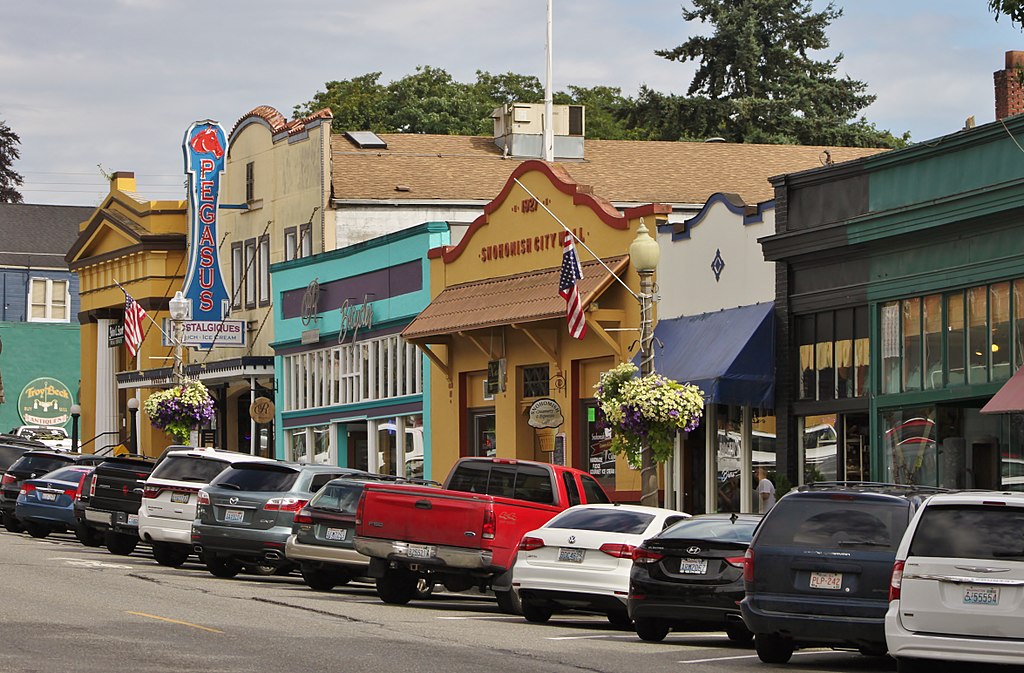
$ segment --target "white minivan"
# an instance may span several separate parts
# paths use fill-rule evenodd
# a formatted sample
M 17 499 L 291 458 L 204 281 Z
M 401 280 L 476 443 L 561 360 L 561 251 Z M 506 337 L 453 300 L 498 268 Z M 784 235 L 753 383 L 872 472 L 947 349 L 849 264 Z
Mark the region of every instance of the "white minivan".
M 885 620 L 885 633 L 889 655 L 895 658 L 899 672 L 931 670 L 937 661 L 994 664 L 1020 664 L 1024 659 L 1024 492 L 967 491 L 931 496 L 917 512 L 898 547 L 890 587 L 890 603 Z
M 239 461 L 256 462 L 273 460 L 237 452 L 198 447 L 169 451 L 145 482 L 139 514 L 139 538 L 151 543 L 155 560 L 162 565 L 178 568 L 186 561 L 192 550 L 191 530 L 196 514 L 198 492 L 232 464 Z

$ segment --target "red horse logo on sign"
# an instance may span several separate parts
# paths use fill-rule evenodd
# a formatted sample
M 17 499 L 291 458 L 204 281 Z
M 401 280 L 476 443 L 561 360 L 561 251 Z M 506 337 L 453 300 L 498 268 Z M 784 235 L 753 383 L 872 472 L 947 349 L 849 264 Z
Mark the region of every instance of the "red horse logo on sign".
M 213 128 L 207 128 L 195 135 L 191 142 L 191 148 L 198 153 L 212 153 L 216 159 L 222 158 L 224 154 L 224 150 L 220 143 L 217 135 Z

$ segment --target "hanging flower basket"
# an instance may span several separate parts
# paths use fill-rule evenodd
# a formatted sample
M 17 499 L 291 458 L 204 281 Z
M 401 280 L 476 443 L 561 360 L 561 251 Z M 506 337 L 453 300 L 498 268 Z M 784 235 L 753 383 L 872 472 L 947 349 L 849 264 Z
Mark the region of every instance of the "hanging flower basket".
M 154 426 L 163 430 L 180 444 L 188 444 L 192 430 L 212 419 L 214 415 L 214 403 L 207 389 L 200 381 L 189 381 L 183 384 L 151 394 L 144 403 L 143 408 Z
M 682 384 L 656 373 L 643 377 L 635 376 L 639 368 L 627 361 L 601 374 L 596 390 L 596 396 L 607 423 L 612 427 L 612 452 L 626 457 L 632 467 L 639 468 L 641 450 L 645 444 L 650 446 L 654 462 L 664 462 L 672 456 L 675 436 L 678 430 L 691 431 L 699 425 L 704 406 L 704 396 L 699 388 L 691 384 Z

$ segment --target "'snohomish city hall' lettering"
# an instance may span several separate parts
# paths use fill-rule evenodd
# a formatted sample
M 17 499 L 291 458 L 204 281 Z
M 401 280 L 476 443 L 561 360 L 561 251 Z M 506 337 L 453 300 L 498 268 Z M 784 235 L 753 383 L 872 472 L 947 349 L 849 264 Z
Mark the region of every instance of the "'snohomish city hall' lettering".
M 564 232 L 552 232 L 538 236 L 522 238 L 505 242 L 483 246 L 479 254 L 480 260 L 484 262 L 530 254 L 551 249 L 561 250 L 564 238 L 568 234 Z M 581 228 L 571 230 L 580 242 L 586 242 L 585 231 Z

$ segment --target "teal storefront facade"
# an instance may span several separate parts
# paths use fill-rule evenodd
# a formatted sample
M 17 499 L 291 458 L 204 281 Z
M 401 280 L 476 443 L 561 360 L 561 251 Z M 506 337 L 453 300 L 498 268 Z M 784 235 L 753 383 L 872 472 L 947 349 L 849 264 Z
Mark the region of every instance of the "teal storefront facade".
M 761 240 L 766 258 L 777 263 L 777 317 L 776 410 L 781 461 L 794 484 L 824 479 L 859 479 L 958 488 L 1024 489 L 1024 416 L 1018 413 L 988 414 L 980 410 L 1024 363 L 1024 153 L 1015 138 L 1024 137 L 1024 117 L 1019 116 L 856 161 L 776 178 L 777 234 Z M 828 433 L 810 431 L 830 426 Z
M 429 222 L 340 249 L 271 265 L 271 280 L 275 295 L 275 350 L 277 458 L 331 464 L 402 476 L 431 478 L 430 423 L 429 394 L 430 366 L 419 351 L 400 337 L 401 330 L 431 301 L 427 250 L 451 243 L 450 228 L 446 222 Z

